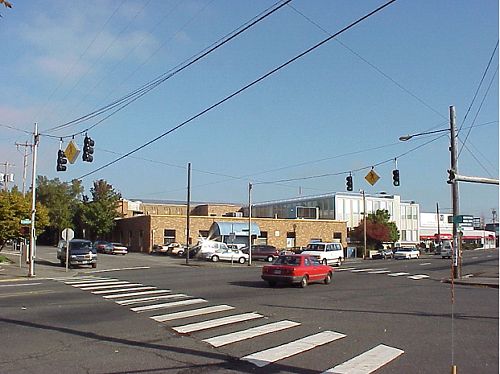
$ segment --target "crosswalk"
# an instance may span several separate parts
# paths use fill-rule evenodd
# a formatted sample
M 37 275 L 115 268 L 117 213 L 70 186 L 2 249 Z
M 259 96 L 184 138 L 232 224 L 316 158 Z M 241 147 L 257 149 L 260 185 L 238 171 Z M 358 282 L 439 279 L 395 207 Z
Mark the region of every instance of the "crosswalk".
M 321 346 L 326 346 L 340 340 L 350 339 L 341 332 L 326 330 L 300 337 L 291 341 L 285 341 L 276 346 L 256 351 L 255 347 L 259 347 L 258 338 L 271 335 L 277 340 L 287 338 L 278 333 L 301 326 L 300 322 L 288 320 L 269 321 L 269 317 L 254 311 L 239 313 L 234 306 L 224 304 L 216 305 L 204 305 L 210 302 L 202 298 L 142 284 L 117 279 L 94 276 L 84 276 L 80 277 L 60 278 L 56 280 L 65 284 L 101 297 L 106 300 L 128 308 L 133 312 L 142 314 L 159 323 L 166 324 L 179 334 L 203 334 L 201 341 L 215 348 L 225 347 L 234 344 L 240 344 L 243 348 L 240 360 L 250 363 L 260 368 L 304 353 Z M 404 353 L 401 349 L 381 344 L 323 372 L 327 373 L 351 373 L 368 374 L 391 362 Z M 381 271 L 381 269 L 359 269 L 361 273 L 371 273 Z M 250 322 L 257 325 L 251 327 L 240 328 Z M 325 366 L 336 363 L 326 359 Z M 192 322 L 194 318 L 198 317 L 198 322 Z M 218 329 L 223 329 L 222 335 Z M 339 270 L 348 271 L 344 268 Z
M 411 274 L 407 272 L 394 272 L 385 268 L 364 268 L 347 267 L 343 268 L 339 268 L 334 271 L 339 272 L 344 272 L 368 274 L 373 274 L 386 275 L 392 277 L 398 277 L 405 276 L 409 279 L 413 280 L 417 280 L 430 279 L 429 275 L 423 274 Z

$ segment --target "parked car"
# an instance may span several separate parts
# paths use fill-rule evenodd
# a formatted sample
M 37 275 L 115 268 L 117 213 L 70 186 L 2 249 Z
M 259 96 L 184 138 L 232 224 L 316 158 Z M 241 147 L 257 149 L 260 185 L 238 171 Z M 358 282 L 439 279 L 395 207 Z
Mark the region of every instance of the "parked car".
M 227 250 L 228 248 L 227 244 L 223 242 L 216 241 L 214 240 L 205 239 L 201 241 L 194 247 L 199 247 L 198 251 L 202 257 L 206 253 L 212 253 L 220 249 Z
M 69 241 L 68 254 L 69 258 L 68 267 L 76 265 L 90 265 L 95 269 L 97 265 L 97 250 L 92 246 L 92 242 L 88 240 L 80 239 L 73 239 Z M 64 240 L 60 240 L 57 249 L 57 258 L 60 262 L 61 266 L 65 266 L 67 261 L 66 254 L 67 242 Z
M 261 278 L 267 282 L 272 287 L 278 283 L 293 284 L 298 284 L 303 288 L 312 282 L 321 282 L 328 284 L 331 282 L 333 274 L 333 268 L 327 265 L 321 264 L 316 257 L 301 254 L 299 255 L 294 254 L 292 255 L 283 255 L 278 257 L 273 264 L 263 266 Z
M 113 255 L 117 254 L 126 255 L 128 252 L 128 250 L 126 246 L 120 243 L 111 243 L 111 247 L 108 249 L 107 249 L 105 253 L 113 254 Z
M 242 249 L 246 246 L 244 244 L 238 243 L 226 243 L 227 247 L 230 249 Z
M 167 244 L 160 244 L 154 245 L 152 250 L 152 254 L 162 254 L 167 255 L 172 254 L 172 250 L 181 246 L 179 243 L 175 242 Z
M 93 246 L 99 254 L 100 253 L 106 253 L 106 251 L 110 251 L 111 249 L 111 243 L 110 243 L 106 241 L 95 241 L 93 244 Z
M 310 255 L 318 259 L 318 261 L 326 265 L 335 263 L 339 267 L 344 259 L 344 252 L 343 247 L 341 243 L 333 242 L 313 242 L 308 244 L 305 250 L 302 254 Z
M 372 254 L 371 258 L 374 259 L 386 259 L 393 258 L 393 251 L 389 249 L 382 249 L 377 251 L 377 253 L 373 254 Z
M 394 259 L 410 259 L 414 258 L 418 259 L 420 255 L 420 253 L 418 249 L 414 247 L 399 247 L 394 253 Z
M 252 245 L 251 251 L 252 251 L 251 258 L 252 256 L 252 260 L 264 260 L 270 262 L 274 261 L 280 254 L 280 252 L 275 246 L 269 245 Z M 249 247 L 247 246 L 242 249 L 243 253 L 249 254 Z
M 240 262 L 238 263 L 243 264 L 249 259 L 249 255 L 244 253 L 238 249 L 231 249 L 218 249 L 213 252 L 207 252 L 203 254 L 203 257 L 208 260 L 210 260 L 214 262 L 223 261 Z

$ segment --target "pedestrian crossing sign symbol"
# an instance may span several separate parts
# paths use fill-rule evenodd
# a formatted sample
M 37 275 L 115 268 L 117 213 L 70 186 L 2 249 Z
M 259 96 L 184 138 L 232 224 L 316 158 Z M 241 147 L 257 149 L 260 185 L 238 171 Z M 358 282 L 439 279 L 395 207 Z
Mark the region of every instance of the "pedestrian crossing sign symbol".
M 365 180 L 373 186 L 380 178 L 378 174 L 372 169 L 365 177 Z
M 74 163 L 80 152 L 80 150 L 76 144 L 72 139 L 68 144 L 64 152 L 66 157 L 71 164 L 75 164 Z

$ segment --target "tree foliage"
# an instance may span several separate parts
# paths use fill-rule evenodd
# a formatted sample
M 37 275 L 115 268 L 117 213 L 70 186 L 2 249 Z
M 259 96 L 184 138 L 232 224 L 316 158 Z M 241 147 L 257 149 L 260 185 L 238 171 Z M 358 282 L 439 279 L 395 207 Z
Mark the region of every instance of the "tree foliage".
M 29 229 L 21 234 L 21 219 L 31 219 L 31 194 L 24 195 L 15 188 L 10 191 L 0 191 L 0 250 L 2 249 L 6 241 L 22 237 L 29 238 Z M 48 211 L 43 205 L 37 202 L 36 206 L 35 221 L 35 236 L 44 231 L 49 222 Z
M 367 245 L 374 248 L 380 247 L 382 243 L 387 242 L 395 243 L 399 238 L 399 232 L 395 223 L 390 221 L 390 216 L 387 210 L 378 210 L 374 213 L 368 214 L 366 218 L 366 229 Z M 362 241 L 364 240 L 364 218 L 355 229 L 351 233 L 351 238 L 355 240 Z
M 101 238 L 110 233 L 115 225 L 115 219 L 120 216 L 117 209 L 118 203 L 121 197 L 120 193 L 116 192 L 111 185 L 104 180 L 95 181 L 92 188 L 91 188 L 92 200 L 84 204 L 82 208 L 82 222 L 90 231 L 91 239 Z

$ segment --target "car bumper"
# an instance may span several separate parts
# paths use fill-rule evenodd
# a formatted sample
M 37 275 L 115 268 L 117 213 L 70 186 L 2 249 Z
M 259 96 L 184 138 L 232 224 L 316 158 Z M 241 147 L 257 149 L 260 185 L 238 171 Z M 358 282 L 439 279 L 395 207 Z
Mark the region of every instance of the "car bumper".
M 114 250 L 113 249 L 112 254 L 120 254 L 124 255 L 128 253 L 128 251 L 124 250 Z
M 301 282 L 302 278 L 301 276 L 293 276 L 279 275 L 267 274 L 263 274 L 261 277 L 263 280 L 268 281 L 280 283 L 293 284 L 297 284 Z

